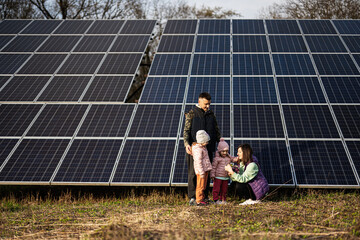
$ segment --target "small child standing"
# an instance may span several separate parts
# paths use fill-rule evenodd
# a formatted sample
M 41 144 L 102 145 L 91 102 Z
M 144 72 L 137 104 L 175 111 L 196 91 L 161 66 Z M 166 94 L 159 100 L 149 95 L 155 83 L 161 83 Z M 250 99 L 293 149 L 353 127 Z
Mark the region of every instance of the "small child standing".
M 206 146 L 210 140 L 210 136 L 203 130 L 199 130 L 196 134 L 196 143 L 193 143 L 192 148 L 192 153 L 194 161 L 194 167 L 195 173 L 197 177 L 196 190 L 196 202 L 198 206 L 207 205 L 207 204 L 204 200 L 205 196 L 204 192 L 206 188 L 207 180 L 209 172 L 212 168 L 208 153 Z
M 229 146 L 223 138 L 221 138 L 212 164 L 212 168 L 210 176 L 213 181 L 213 201 L 217 204 L 226 204 L 226 197 L 228 186 L 228 182 L 230 178 L 225 170 L 225 166 L 227 165 L 235 159 L 229 155 Z

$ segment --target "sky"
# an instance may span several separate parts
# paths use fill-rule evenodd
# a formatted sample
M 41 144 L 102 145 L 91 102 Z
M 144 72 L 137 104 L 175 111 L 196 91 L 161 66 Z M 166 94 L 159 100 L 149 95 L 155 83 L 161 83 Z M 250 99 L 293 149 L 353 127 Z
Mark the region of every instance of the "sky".
M 218 7 L 223 7 L 224 9 L 231 10 L 239 12 L 243 16 L 240 18 L 245 19 L 250 19 L 259 18 L 259 12 L 263 7 L 267 7 L 273 4 L 274 3 L 280 3 L 284 1 L 278 0 L 187 0 L 187 3 L 192 6 L 192 5 L 196 4 L 197 7 L 201 7 L 203 5 L 211 7 L 220 6 Z

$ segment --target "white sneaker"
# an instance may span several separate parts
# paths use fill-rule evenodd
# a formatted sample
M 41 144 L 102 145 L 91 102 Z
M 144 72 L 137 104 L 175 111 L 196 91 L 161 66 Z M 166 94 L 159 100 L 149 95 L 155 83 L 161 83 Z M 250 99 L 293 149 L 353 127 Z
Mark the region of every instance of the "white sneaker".
M 240 205 L 250 205 L 260 203 L 260 200 L 255 200 L 249 199 L 244 202 L 239 204 Z
M 225 201 L 221 201 L 220 204 L 225 205 L 228 203 Z

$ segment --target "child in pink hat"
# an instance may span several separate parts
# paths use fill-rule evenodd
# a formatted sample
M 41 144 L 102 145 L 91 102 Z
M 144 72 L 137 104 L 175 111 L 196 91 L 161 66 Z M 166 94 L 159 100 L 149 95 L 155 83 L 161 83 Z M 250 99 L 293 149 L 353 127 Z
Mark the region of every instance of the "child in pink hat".
M 218 142 L 217 153 L 216 151 L 215 157 L 212 164 L 212 169 L 210 173 L 210 176 L 213 181 L 213 199 L 216 204 L 226 204 L 226 197 L 228 186 L 229 177 L 226 171 L 225 170 L 225 166 L 236 159 L 236 158 L 230 156 L 229 153 L 229 146 L 223 138 L 221 138 L 219 144 Z

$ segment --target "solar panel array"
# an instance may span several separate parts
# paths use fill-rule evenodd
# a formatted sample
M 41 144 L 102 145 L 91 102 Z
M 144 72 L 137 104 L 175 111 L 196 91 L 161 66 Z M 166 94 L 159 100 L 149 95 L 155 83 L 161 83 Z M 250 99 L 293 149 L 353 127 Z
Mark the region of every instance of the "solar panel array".
M 240 143 L 250 143 L 270 184 L 276 186 L 359 188 L 360 152 L 360 20 L 195 20 L 168 20 L 138 104 L 123 103 L 156 21 L 89 20 L 77 21 L 7 20 L 0 23 L 0 126 L 0 165 L 0 183 L 5 184 L 158 185 L 187 186 L 187 170 L 183 140 L 184 115 L 195 105 L 199 93 L 205 91 L 212 95 L 212 109 L 216 115 L 222 135 L 230 143 L 232 155 Z

